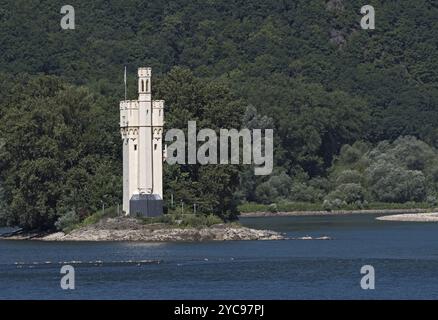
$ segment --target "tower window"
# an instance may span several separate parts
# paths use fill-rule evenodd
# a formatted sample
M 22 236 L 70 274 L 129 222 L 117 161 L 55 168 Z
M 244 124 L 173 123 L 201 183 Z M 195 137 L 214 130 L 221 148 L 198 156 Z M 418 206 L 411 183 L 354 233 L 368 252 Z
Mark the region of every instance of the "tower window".
M 145 81 L 141 80 L 141 92 L 144 92 L 144 82 Z
M 154 144 L 154 150 L 158 149 L 157 148 L 157 144 Z
M 147 78 L 146 83 L 146 92 L 150 91 L 149 90 L 149 81 Z
M 137 151 L 137 144 L 134 145 L 134 150 Z

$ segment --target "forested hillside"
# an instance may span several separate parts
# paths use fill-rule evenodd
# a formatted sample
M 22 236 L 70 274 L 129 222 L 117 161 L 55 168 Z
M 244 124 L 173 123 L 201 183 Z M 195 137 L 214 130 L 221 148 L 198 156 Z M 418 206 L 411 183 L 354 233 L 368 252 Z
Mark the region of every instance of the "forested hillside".
M 3 0 L 0 4 L 0 209 L 0 221 L 32 228 L 50 228 L 60 216 L 70 213 L 82 219 L 105 204 L 114 205 L 121 201 L 121 145 L 118 129 L 118 101 L 123 99 L 123 67 L 128 67 L 128 99 L 136 96 L 136 67 L 152 66 L 154 75 L 153 93 L 166 101 L 167 128 L 185 128 L 188 120 L 198 120 L 204 127 L 246 127 L 273 128 L 275 136 L 274 171 L 271 176 L 255 177 L 251 167 L 165 166 L 166 202 L 172 192 L 177 203 L 200 204 L 200 213 L 212 211 L 224 218 L 235 218 L 238 203 L 253 202 L 269 204 L 282 201 L 324 204 L 329 209 L 345 206 L 366 207 L 370 202 L 403 203 L 410 201 L 435 205 L 437 194 L 438 100 L 438 3 L 434 0 L 371 1 L 345 0 L 194 0 L 172 1 L 154 0 L 72 1 L 76 15 L 76 30 L 62 30 L 60 9 L 64 3 L 52 0 Z M 362 30 L 360 8 L 367 3 L 376 8 L 376 30 Z

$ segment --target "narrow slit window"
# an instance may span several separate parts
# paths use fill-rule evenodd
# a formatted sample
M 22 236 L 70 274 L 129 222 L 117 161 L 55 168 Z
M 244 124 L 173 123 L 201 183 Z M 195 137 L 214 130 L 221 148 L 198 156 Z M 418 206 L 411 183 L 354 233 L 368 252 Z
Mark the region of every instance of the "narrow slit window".
M 134 145 L 134 150 L 137 151 L 137 144 Z

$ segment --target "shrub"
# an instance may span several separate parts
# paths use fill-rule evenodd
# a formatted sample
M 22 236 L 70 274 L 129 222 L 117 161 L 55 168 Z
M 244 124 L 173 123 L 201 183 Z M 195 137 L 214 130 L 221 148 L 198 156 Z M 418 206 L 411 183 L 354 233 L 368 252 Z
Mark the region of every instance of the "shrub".
M 362 181 L 362 176 L 360 172 L 356 170 L 343 170 L 336 178 L 336 185 L 338 186 L 342 184 L 349 184 L 347 183 L 356 184 L 360 184 Z
M 64 231 L 68 231 L 74 228 L 74 226 L 78 224 L 80 220 L 79 216 L 77 215 L 75 211 L 68 211 L 68 212 L 58 218 L 58 219 L 55 223 L 55 227 L 59 230 Z
M 346 145 L 342 146 L 338 159 L 341 164 L 346 165 L 351 165 L 359 161 L 362 156 L 368 151 L 370 147 L 368 143 L 362 141 L 358 141 L 351 145 Z
M 278 195 L 285 198 L 289 195 L 292 182 L 292 180 L 286 173 L 282 172 L 280 175 L 276 176 L 272 176 L 268 181 L 271 187 L 276 189 Z
M 268 208 L 269 212 L 274 213 L 278 212 L 278 207 L 276 203 L 271 203 L 273 204 L 270 204 Z
M 400 167 L 395 167 L 394 165 L 383 160 L 380 160 L 367 169 L 366 174 L 371 192 L 376 200 L 384 202 L 402 202 L 413 201 L 420 202 L 425 200 L 427 190 L 426 189 L 426 179 L 421 171 L 408 170 Z
M 285 173 L 283 172 L 278 175 L 270 177 L 268 181 L 260 184 L 256 189 L 256 195 L 257 201 L 263 203 L 268 204 L 274 201 L 284 199 L 288 197 L 290 193 L 291 183 L 292 185 L 292 179 Z
M 437 206 L 438 204 L 438 200 L 436 196 L 428 196 L 426 200 L 427 204 L 433 207 Z
M 243 213 L 252 212 L 262 212 L 267 211 L 266 206 L 265 204 L 262 204 L 250 202 L 248 202 L 241 204 L 238 208 L 239 212 Z
M 330 182 L 327 178 L 315 177 L 317 178 L 312 178 L 312 179 L 308 181 L 308 185 L 313 188 L 318 190 L 319 191 L 324 194 L 328 192 L 332 187 L 331 183 Z
M 224 222 L 224 221 L 217 216 L 213 215 L 183 214 L 185 215 L 181 215 L 181 217 L 179 225 L 182 227 L 189 227 L 196 228 L 209 227 L 212 225 L 216 224 L 220 224 Z
M 328 211 L 337 210 L 342 209 L 340 208 L 347 204 L 340 199 L 336 199 L 330 200 L 326 199 L 325 201 L 324 199 L 323 206 L 324 210 Z
M 257 202 L 263 203 L 264 204 L 268 204 L 270 203 L 278 197 L 278 193 L 276 189 L 272 188 L 269 183 L 270 182 L 264 182 L 257 186 L 256 190 L 256 194 Z
M 349 145 L 344 145 L 341 149 L 339 160 L 344 164 L 352 164 L 358 161 L 362 155 L 360 151 L 356 149 Z
M 292 184 L 291 191 L 289 198 L 293 201 L 313 202 L 314 198 L 314 190 L 305 183 L 301 182 L 296 182 Z
M 328 179 L 319 177 L 315 177 L 305 182 L 301 181 L 296 181 L 292 184 L 289 199 L 295 202 L 313 202 L 311 203 L 319 202 L 321 203 L 324 197 L 331 188 L 331 185 Z
M 212 214 L 205 216 L 205 222 L 207 226 L 212 226 L 212 225 L 224 223 L 224 221 L 217 216 Z
M 364 188 L 360 184 L 350 183 L 345 184 L 341 184 L 332 192 L 325 199 L 331 201 L 338 199 L 342 202 L 349 204 L 357 203 L 358 202 L 362 203 L 365 199 L 365 195 L 366 193 Z
M 173 213 L 169 213 L 161 216 L 155 217 L 145 217 L 141 218 L 142 222 L 145 224 L 163 223 L 168 225 L 172 227 L 195 228 L 209 227 L 216 224 L 220 224 L 225 222 L 221 218 L 215 215 L 211 214 L 207 215 L 201 214 L 189 214 Z
M 414 137 L 410 136 L 403 136 L 405 137 L 400 137 L 393 142 L 391 152 L 399 162 L 405 165 L 407 169 L 414 170 L 423 170 L 432 162 L 436 159 L 436 154 L 434 149 L 424 142 Z

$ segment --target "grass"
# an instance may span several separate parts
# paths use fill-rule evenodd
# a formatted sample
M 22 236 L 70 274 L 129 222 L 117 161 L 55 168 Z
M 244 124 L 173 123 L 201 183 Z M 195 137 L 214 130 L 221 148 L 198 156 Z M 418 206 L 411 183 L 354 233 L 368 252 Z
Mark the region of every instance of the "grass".
M 91 225 L 95 224 L 101 220 L 102 219 L 108 217 L 117 217 L 118 215 L 117 208 L 115 207 L 111 207 L 107 209 L 105 209 L 105 213 L 104 214 L 102 210 L 96 212 L 85 218 L 85 219 L 78 223 L 63 229 L 64 232 L 68 233 L 76 229 L 77 229 Z
M 268 205 L 264 204 L 260 204 L 248 202 L 241 204 L 238 208 L 239 212 L 243 213 L 250 212 L 274 212 L 281 211 L 285 212 L 286 211 L 323 211 L 322 203 L 317 203 L 295 202 L 281 202 L 274 204 Z
M 169 227 L 186 228 L 200 228 L 209 227 L 216 224 L 221 224 L 225 222 L 217 216 L 210 214 L 211 215 L 195 214 L 184 214 L 172 212 L 171 213 L 156 217 L 137 217 L 141 223 L 146 225 L 153 224 L 164 224 Z M 96 212 L 79 222 L 62 230 L 67 233 L 68 233 L 74 230 L 98 223 L 101 219 L 111 217 L 117 217 L 117 207 L 111 207 L 105 210 L 105 214 L 101 211 Z
M 187 214 L 173 213 L 169 213 L 162 216 L 156 217 L 152 217 L 140 218 L 143 224 L 163 223 L 170 227 L 189 228 L 198 228 L 209 227 L 213 225 L 218 224 L 225 223 L 222 219 L 217 216 L 210 214 L 211 215 L 195 214 Z
M 263 204 L 252 203 L 250 202 L 241 204 L 238 209 L 241 213 L 254 212 L 278 212 L 305 211 L 325 211 L 322 203 L 295 202 L 291 202 L 281 202 L 274 204 L 269 205 Z M 353 204 L 349 205 L 348 204 L 341 207 L 339 210 L 358 210 L 362 209 L 375 210 L 404 209 L 432 209 L 430 204 L 424 202 L 418 203 L 419 202 L 396 203 L 387 203 L 373 202 L 375 203 L 370 203 L 364 208 L 360 208 Z

